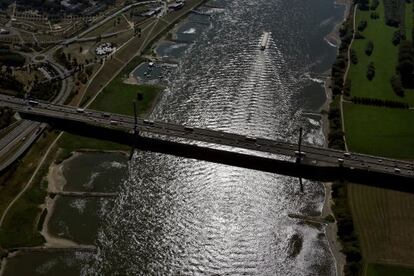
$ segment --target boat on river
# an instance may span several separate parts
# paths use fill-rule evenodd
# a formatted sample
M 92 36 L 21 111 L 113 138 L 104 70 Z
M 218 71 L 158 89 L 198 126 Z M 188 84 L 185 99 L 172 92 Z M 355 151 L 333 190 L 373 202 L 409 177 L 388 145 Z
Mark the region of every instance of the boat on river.
M 262 37 L 260 46 L 262 51 L 264 51 L 267 47 L 270 34 L 269 32 L 264 32 Z

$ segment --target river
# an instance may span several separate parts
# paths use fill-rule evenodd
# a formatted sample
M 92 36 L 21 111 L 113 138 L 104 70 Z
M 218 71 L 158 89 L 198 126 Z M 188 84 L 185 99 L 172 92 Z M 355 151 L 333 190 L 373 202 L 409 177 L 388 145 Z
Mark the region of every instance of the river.
M 72 256 L 70 264 L 78 264 L 73 274 L 92 275 L 336 275 L 335 262 L 322 227 L 306 224 L 288 217 L 289 213 L 311 215 L 320 215 L 324 202 L 325 190 L 321 183 L 304 181 L 304 193 L 300 193 L 298 179 L 216 164 L 151 153 L 136 152 L 123 177 L 119 176 L 116 181 L 119 194 L 108 208 L 100 208 L 95 201 L 90 207 L 99 210 L 99 225 L 95 238 L 99 250 L 96 256 Z M 333 0 L 224 0 L 214 2 L 220 9 L 200 8 L 211 15 L 210 23 L 197 25 L 196 20 L 183 22 L 178 30 L 187 36 L 192 34 L 194 42 L 180 52 L 178 69 L 168 71 L 165 80 L 168 84 L 161 100 L 151 115 L 152 119 L 275 139 L 296 141 L 300 125 L 304 127 L 306 142 L 322 145 L 324 141 L 321 124 L 317 117 L 305 117 L 304 112 L 317 112 L 325 100 L 323 81 L 337 51 L 323 39 L 343 17 L 344 7 L 335 5 Z M 261 52 L 259 45 L 263 31 L 271 31 L 268 49 Z M 88 240 L 78 230 L 81 241 Z M 44 256 L 43 261 L 52 259 Z

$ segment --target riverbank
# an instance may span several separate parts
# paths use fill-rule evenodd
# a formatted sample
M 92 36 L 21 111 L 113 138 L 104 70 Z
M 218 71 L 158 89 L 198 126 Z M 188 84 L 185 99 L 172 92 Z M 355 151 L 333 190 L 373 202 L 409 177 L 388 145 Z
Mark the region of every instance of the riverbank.
M 330 223 L 326 226 L 325 231 L 331 250 L 336 262 L 336 271 L 338 276 L 344 274 L 344 268 L 346 264 L 346 257 L 342 251 L 343 247 L 338 236 L 338 225 L 336 220 L 335 223 Z M 329 70 L 328 74 L 329 76 L 324 83 L 324 89 L 326 97 L 326 101 L 320 109 L 322 125 L 322 131 L 325 137 L 325 147 L 329 147 L 328 143 L 330 132 L 330 125 L 329 114 L 333 99 L 331 75 Z M 339 31 L 341 26 L 346 20 L 351 10 L 352 0 L 336 0 L 334 4 L 345 6 L 345 10 L 343 15 L 343 19 L 340 23 L 336 24 L 332 31 L 324 38 L 329 44 L 338 48 L 341 42 Z M 335 200 L 332 195 L 332 187 L 333 183 L 324 183 L 325 191 L 325 199 L 321 217 L 325 217 L 329 215 L 335 215 L 331 207 L 335 204 Z
M 137 92 L 144 94 L 144 100 L 138 103 L 139 113 L 141 116 L 151 113 L 160 99 L 162 88 L 148 85 L 121 85 L 120 82 L 124 79 L 123 72 L 129 70 L 131 66 L 136 66 L 135 62 L 142 62 L 141 58 L 137 57 L 130 60 L 111 81 L 102 93 L 96 99 L 91 107 L 96 109 L 130 115 L 133 113 L 131 103 L 136 97 Z M 64 136 L 58 141 L 58 146 L 64 150 L 54 159 L 60 162 L 71 156 L 73 151 L 80 150 L 97 150 L 102 152 L 107 151 L 121 151 L 125 152 L 130 151 L 130 148 L 112 143 L 64 134 Z M 46 239 L 45 246 L 55 247 L 56 246 L 66 246 L 70 247 L 78 244 L 71 241 L 54 237 L 48 232 L 48 224 L 55 207 L 55 202 L 58 197 L 51 198 L 47 196 L 44 201 L 45 202 L 39 206 L 48 210 L 43 222 L 43 228 L 40 234 Z M 179 12 L 167 15 L 168 21 L 164 23 L 160 21 L 158 29 L 151 29 L 155 34 L 148 40 L 143 40 L 143 49 L 158 39 L 157 37 L 165 31 L 168 30 L 168 26 L 176 24 L 176 20 L 185 16 L 194 8 L 202 4 L 204 0 L 187 1 L 187 7 Z M 58 172 L 59 168 L 54 166 L 52 174 L 48 178 L 48 188 L 56 190 L 63 188 L 64 184 Z M 29 214 L 37 222 L 39 215 L 39 210 L 36 206 L 35 214 Z M 43 172 L 36 175 L 36 179 L 43 179 L 46 173 Z M 21 228 L 36 228 L 34 224 L 29 226 L 21 226 Z M 118 92 L 123 91 L 122 96 Z M 125 54 L 125 51 L 119 54 Z
M 56 195 L 58 196 L 52 197 L 48 196 L 43 207 L 47 212 L 42 228 L 40 232 L 46 241 L 44 245 L 46 247 L 65 247 L 80 246 L 76 242 L 69 240 L 57 237 L 53 235 L 49 232 L 49 222 L 53 214 L 55 208 L 55 204 L 60 195 Z M 66 180 L 63 174 L 63 168 L 65 163 L 69 162 L 80 155 L 76 151 L 71 157 L 59 164 L 54 163 L 49 166 L 49 170 L 46 177 L 48 182 L 48 192 L 58 192 L 63 191 L 64 187 L 66 184 Z

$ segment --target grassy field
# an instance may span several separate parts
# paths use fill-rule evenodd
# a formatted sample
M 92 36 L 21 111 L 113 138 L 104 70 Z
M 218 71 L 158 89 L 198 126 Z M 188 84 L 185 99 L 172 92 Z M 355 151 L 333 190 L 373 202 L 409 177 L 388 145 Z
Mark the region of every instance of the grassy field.
M 20 246 L 30 246 L 43 244 L 44 240 L 37 230 L 37 224 L 41 209 L 38 206 L 44 202 L 46 194 L 47 182 L 43 180 L 43 176 L 45 175 L 49 165 L 52 162 L 52 158 L 49 158 L 39 172 L 29 188 L 13 206 L 9 211 L 0 230 L 0 245 L 5 248 Z M 10 171 L 0 179 L 2 183 L 0 190 L 0 213 L 2 214 L 11 201 L 27 183 L 34 171 L 42 155 L 45 153 L 48 146 L 56 137 L 56 133 L 49 133 L 39 139 L 38 143 L 36 143 L 18 165 L 18 170 L 14 170 Z
M 413 3 L 406 3 L 405 16 L 405 31 L 406 39 L 412 41 L 412 32 L 414 21 L 413 23 L 414 18 L 413 9 L 414 6 Z
M 109 85 L 105 87 L 101 93 L 90 106 L 91 109 L 99 110 L 128 115 L 133 115 L 133 108 L 132 104 L 135 99 L 138 92 L 144 96 L 143 100 L 137 102 L 139 116 L 144 116 L 150 112 L 158 96 L 162 89 L 161 87 L 146 85 L 135 85 L 125 84 L 123 81 L 136 66 L 144 60 L 136 56 L 114 79 L 113 79 Z M 122 150 L 127 151 L 131 148 L 127 146 L 101 140 L 86 138 L 69 134 L 65 134 L 59 142 L 59 146 L 64 150 L 62 154 L 63 157 L 67 156 L 71 152 L 78 149 L 116 150 Z
M 382 265 L 386 263 L 404 264 L 410 266 L 414 265 L 414 207 L 414 195 L 400 192 L 353 184 L 349 184 L 348 193 L 348 199 L 352 211 L 354 223 L 357 230 L 365 264 L 369 263 L 364 275 L 414 275 L 412 270 L 408 270 L 400 266 Z M 396 158 L 414 160 L 414 110 L 394 109 L 344 103 L 344 115 L 346 139 L 349 149 L 353 151 Z M 385 25 L 383 0 L 377 10 L 381 18 L 376 20 L 370 18 L 370 11 L 357 11 L 357 24 L 362 20 L 367 20 L 368 24 L 366 29 L 362 32 L 366 39 L 355 40 L 352 46 L 357 53 L 359 63 L 351 65 L 348 77 L 352 83 L 351 96 L 367 97 L 407 102 L 414 107 L 414 91 L 408 89 L 404 98 L 398 97 L 392 90 L 389 79 L 394 75 L 398 52 L 398 48 L 392 44 L 393 34 L 397 29 Z M 413 26 L 413 4 L 407 4 L 405 14 L 405 20 L 407 39 L 411 39 L 411 34 Z M 370 62 L 374 62 L 376 68 L 374 80 L 369 81 L 366 77 L 367 66 Z M 365 55 L 365 47 L 368 40 L 373 41 L 374 49 L 371 56 Z
M 410 276 L 414 275 L 414 268 L 407 268 L 389 265 L 375 264 L 369 264 L 366 270 L 366 272 L 364 276 L 392 276 L 396 275 L 401 276 Z
M 410 90 L 406 90 L 405 97 L 401 98 L 394 93 L 390 84 L 390 80 L 395 73 L 398 51 L 398 46 L 394 46 L 392 42 L 393 33 L 399 29 L 385 25 L 384 18 L 384 10 L 383 3 L 381 0 L 378 8 L 377 8 L 380 18 L 375 20 L 370 18 L 370 11 L 357 11 L 356 27 L 362 19 L 368 22 L 366 29 L 361 33 L 366 39 L 356 39 L 351 47 L 356 51 L 358 59 L 358 63 L 351 66 L 348 77 L 352 81 L 351 96 L 366 97 L 398 101 L 405 101 L 414 107 L 414 91 Z M 375 66 L 375 76 L 373 80 L 369 81 L 366 76 L 367 68 L 370 62 L 373 62 Z M 367 56 L 365 52 L 365 48 L 368 41 L 372 41 L 374 46 L 373 52 L 371 56 Z M 411 23 L 407 25 L 408 38 L 411 38 L 411 33 L 412 19 Z M 407 13 L 412 13 L 412 4 L 406 7 Z M 412 17 L 406 16 L 407 20 Z
M 133 115 L 133 102 L 136 98 L 137 93 L 141 93 L 145 98 L 141 101 L 137 102 L 138 110 L 140 115 L 146 114 L 150 111 L 161 89 L 158 87 L 150 85 L 131 85 L 123 83 L 121 79 L 117 78 L 109 85 L 108 85 L 90 106 L 93 109 L 128 115 Z
M 357 105 L 349 103 L 344 103 L 345 131 L 348 146 L 354 151 L 371 154 L 399 158 L 414 159 L 414 130 L 413 126 L 414 118 L 414 110 L 395 109 Z

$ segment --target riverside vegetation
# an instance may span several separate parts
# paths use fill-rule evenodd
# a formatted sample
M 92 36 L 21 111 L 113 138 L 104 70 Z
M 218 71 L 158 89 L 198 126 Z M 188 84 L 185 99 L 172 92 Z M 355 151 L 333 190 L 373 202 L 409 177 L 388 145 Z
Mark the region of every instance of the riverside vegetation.
M 414 53 L 412 43 L 414 39 L 413 20 L 413 2 L 401 0 L 354 0 L 352 8 L 340 30 L 341 43 L 336 60 L 332 66 L 331 79 L 332 100 L 329 113 L 330 131 L 328 138 L 329 147 L 345 150 L 345 138 L 349 150 L 398 158 L 414 159 L 414 113 L 411 108 L 414 104 L 414 88 L 412 83 L 414 70 Z M 343 247 L 347 262 L 345 269 L 345 275 L 360 275 L 364 271 L 364 275 L 399 275 L 398 272 L 414 273 L 409 267 L 413 266 L 412 240 L 409 233 L 414 229 L 412 195 L 346 183 L 338 182 L 333 184 L 333 196 L 335 204 L 333 208 L 338 225 L 338 235 Z M 355 31 L 353 27 L 353 10 L 358 3 L 355 21 Z M 389 262 L 397 263 L 401 266 L 390 266 Z M 348 51 L 352 41 L 349 60 Z M 349 70 L 344 80 L 349 61 Z

